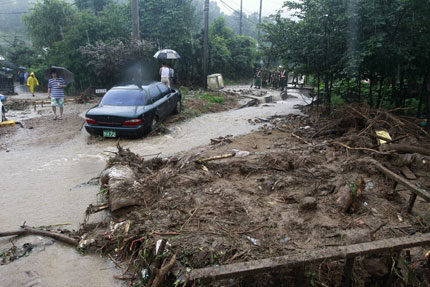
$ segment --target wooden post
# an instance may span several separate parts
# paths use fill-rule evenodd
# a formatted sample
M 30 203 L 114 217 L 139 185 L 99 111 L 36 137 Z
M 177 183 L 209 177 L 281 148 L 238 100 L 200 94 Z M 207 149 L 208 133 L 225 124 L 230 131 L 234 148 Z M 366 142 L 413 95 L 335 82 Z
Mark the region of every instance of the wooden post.
M 260 0 L 260 4 L 259 17 L 259 25 L 261 25 L 262 8 L 262 0 Z M 257 43 L 259 49 L 260 47 L 260 26 L 258 26 L 257 39 Z
M 412 210 L 414 206 L 417 196 L 417 194 L 413 192 L 411 192 L 411 193 L 408 204 L 407 211 L 408 213 L 412 213 Z
M 242 25 L 243 9 L 243 0 L 241 0 L 240 3 L 240 19 L 239 32 L 240 37 L 242 34 Z
M 205 0 L 204 9 L 204 35 L 203 64 L 203 84 L 205 91 L 207 88 L 207 83 L 208 63 L 208 39 L 209 19 L 209 0 Z
M 351 257 L 353 258 L 346 258 L 345 269 L 344 267 L 343 283 L 343 287 L 348 287 L 352 286 L 352 280 L 353 270 L 355 259 L 355 257 Z
M 140 40 L 139 21 L 139 13 L 138 0 L 131 0 L 131 4 L 132 22 L 132 35 L 134 40 Z
M 294 269 L 295 277 L 294 283 L 294 287 L 300 287 L 305 285 L 304 274 L 304 267 L 302 264 Z
M 398 276 L 395 273 L 394 268 L 397 268 L 398 262 L 398 260 L 400 256 L 400 251 L 396 251 L 393 255 L 392 257 L 395 262 L 394 261 L 394 265 L 390 273 L 386 282 L 385 286 L 393 286 L 393 283 L 394 279 Z

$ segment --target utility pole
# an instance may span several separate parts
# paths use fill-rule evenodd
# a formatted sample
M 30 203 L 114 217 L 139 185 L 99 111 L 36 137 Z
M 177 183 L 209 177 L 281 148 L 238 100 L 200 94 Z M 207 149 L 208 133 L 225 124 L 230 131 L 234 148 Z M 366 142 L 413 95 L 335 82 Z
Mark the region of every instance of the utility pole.
M 260 0 L 260 4 L 259 17 L 259 25 L 261 24 L 262 8 L 262 0 Z M 260 46 L 260 25 L 258 28 L 258 33 L 257 37 L 258 49 Z
M 242 35 L 242 21 L 243 13 L 242 4 L 243 0 L 241 0 L 240 3 L 240 27 L 239 27 L 240 29 L 239 34 Z
M 139 13 L 138 0 L 131 0 L 132 26 L 132 38 L 135 40 L 140 40 L 139 23 Z
M 207 87 L 207 83 L 208 63 L 208 38 L 209 18 L 209 0 L 205 0 L 204 9 L 205 18 L 204 21 L 204 41 L 203 62 L 203 76 L 204 88 L 206 91 Z

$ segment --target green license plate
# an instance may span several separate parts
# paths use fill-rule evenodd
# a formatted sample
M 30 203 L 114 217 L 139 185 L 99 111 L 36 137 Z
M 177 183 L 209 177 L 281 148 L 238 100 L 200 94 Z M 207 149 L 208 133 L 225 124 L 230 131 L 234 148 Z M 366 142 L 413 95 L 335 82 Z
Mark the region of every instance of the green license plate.
M 106 137 L 116 137 L 116 132 L 111 130 L 103 130 L 103 136 Z

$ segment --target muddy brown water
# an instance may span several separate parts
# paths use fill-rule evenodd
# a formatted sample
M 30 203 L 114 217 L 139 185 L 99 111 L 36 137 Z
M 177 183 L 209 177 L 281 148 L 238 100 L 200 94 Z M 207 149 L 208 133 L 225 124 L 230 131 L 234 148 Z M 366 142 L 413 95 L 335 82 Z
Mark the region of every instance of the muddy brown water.
M 15 136 L 13 145 L 8 152 L 0 150 L 0 230 L 14 230 L 25 221 L 32 226 L 67 223 L 66 228 L 76 229 L 83 220 L 86 206 L 97 201 L 98 184 L 87 184 L 92 178 L 97 177 L 104 168 L 109 153 L 116 150 L 117 139 L 99 140 L 88 144 L 88 134 L 82 129 L 72 139 L 62 140 L 59 135 L 58 143 L 38 141 L 36 145 L 20 145 L 20 137 L 23 142 L 27 133 L 19 133 Z M 0 267 L 0 286 L 63 286 L 121 286 L 121 282 L 114 279 L 111 276 L 120 273 L 109 260 L 93 255 L 83 256 L 73 249 L 59 243 L 47 244 L 41 237 L 28 237 L 24 242 L 33 240 L 39 247 L 39 251 L 34 251 L 30 256 Z M 173 124 L 168 127 L 171 132 L 165 135 L 150 137 L 137 140 L 120 140 L 121 145 L 141 155 L 161 154 L 159 156 L 167 156 L 210 143 L 210 139 L 221 136 L 246 134 L 259 126 L 249 124 L 247 120 L 257 117 L 263 118 L 278 114 L 299 113 L 293 107 L 298 104 L 303 104 L 303 98 L 297 93 L 298 97 L 276 103 L 213 114 L 207 114 L 182 123 Z M 0 250 L 12 246 L 6 237 L 0 240 Z

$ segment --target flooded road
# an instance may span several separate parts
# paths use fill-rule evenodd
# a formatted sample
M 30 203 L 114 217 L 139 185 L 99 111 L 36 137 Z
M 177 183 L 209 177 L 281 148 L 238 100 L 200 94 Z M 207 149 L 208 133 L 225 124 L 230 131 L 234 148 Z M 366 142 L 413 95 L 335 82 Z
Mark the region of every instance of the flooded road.
M 0 150 L 0 176 L 1 180 L 0 223 L 1 230 L 15 230 L 25 221 L 31 226 L 69 223 L 68 229 L 76 229 L 83 220 L 86 206 L 97 201 L 98 185 L 89 183 L 92 178 L 97 177 L 104 168 L 109 152 L 115 151 L 118 140 L 111 139 L 88 141 L 89 136 L 84 129 L 75 128 L 84 120 L 80 117 L 89 106 L 74 110 L 72 114 L 66 114 L 62 127 L 40 132 L 22 129 L 12 138 L 8 150 Z M 121 286 L 121 281 L 113 280 L 111 276 L 119 273 L 110 261 L 93 255 L 82 256 L 75 250 L 58 243 L 45 246 L 42 239 L 36 238 L 44 250 L 32 253 L 26 258 L 22 258 L 8 265 L 0 266 L 0 286 L 25 286 L 29 280 L 37 280 L 41 284 L 33 286 Z M 281 102 L 212 114 L 208 114 L 180 123 L 169 125 L 170 134 L 134 140 L 120 140 L 121 145 L 141 155 L 160 154 L 160 156 L 167 156 L 199 146 L 209 144 L 211 138 L 220 136 L 245 134 L 259 127 L 249 124 L 248 120 L 257 117 L 263 118 L 278 114 L 299 113 L 293 107 L 298 104 L 304 104 L 303 99 L 298 93 L 296 97 Z M 8 239 L 0 239 L 0 250 L 11 246 Z M 66 125 L 67 122 L 74 122 L 73 130 Z M 29 137 L 30 133 L 36 134 L 37 138 Z M 29 273 L 34 275 L 31 279 Z

